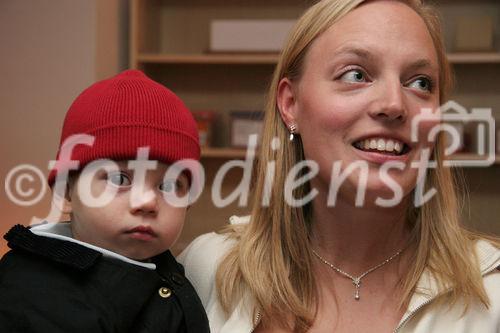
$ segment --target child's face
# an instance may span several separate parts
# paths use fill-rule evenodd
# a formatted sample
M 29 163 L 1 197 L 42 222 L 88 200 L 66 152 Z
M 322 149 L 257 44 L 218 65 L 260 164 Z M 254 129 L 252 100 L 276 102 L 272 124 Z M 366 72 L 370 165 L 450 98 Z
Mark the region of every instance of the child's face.
M 183 197 L 189 190 L 188 179 L 183 173 L 176 179 L 163 179 L 169 166 L 159 161 L 156 170 L 147 170 L 142 191 L 134 192 L 141 186 L 139 178 L 133 179 L 134 171 L 127 168 L 128 161 L 116 162 L 120 170 L 108 173 L 101 169 L 92 177 L 82 173 L 70 188 L 68 196 L 72 219 L 72 228 L 74 238 L 112 251 L 130 258 L 138 260 L 148 259 L 165 251 L 176 241 L 182 229 L 187 207 L 176 207 L 170 204 L 165 200 L 164 195 L 171 196 L 175 194 L 179 197 Z M 110 202 L 102 207 L 90 207 L 85 192 L 85 185 L 93 197 L 110 194 Z M 133 193 L 147 193 L 151 196 L 141 194 L 131 200 Z

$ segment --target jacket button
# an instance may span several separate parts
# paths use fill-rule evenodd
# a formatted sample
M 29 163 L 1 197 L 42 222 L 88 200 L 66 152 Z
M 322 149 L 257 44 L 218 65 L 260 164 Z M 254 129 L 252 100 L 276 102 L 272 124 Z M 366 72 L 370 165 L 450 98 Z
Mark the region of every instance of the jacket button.
M 184 284 L 184 279 L 180 274 L 176 273 L 175 273 L 173 274 L 172 274 L 171 278 L 174 283 L 180 286 Z
M 166 287 L 161 287 L 159 290 L 159 294 L 162 298 L 166 298 L 170 297 L 172 293 L 170 289 Z

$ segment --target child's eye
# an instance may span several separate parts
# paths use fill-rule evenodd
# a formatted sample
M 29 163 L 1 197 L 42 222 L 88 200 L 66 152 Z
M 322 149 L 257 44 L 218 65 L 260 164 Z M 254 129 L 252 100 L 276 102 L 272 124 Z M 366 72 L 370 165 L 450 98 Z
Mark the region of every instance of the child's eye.
M 120 173 L 114 173 L 109 175 L 108 178 L 108 182 L 109 182 L 114 185 L 123 187 L 125 186 L 129 186 L 131 185 L 131 181 L 130 177 L 126 174 L 122 172 L 118 172 Z
M 165 181 L 167 182 L 163 182 L 159 187 L 160 190 L 166 192 L 171 192 L 175 189 L 175 185 L 170 181 Z
M 184 184 L 179 180 L 170 180 L 163 182 L 159 187 L 160 190 L 164 192 L 178 192 L 183 190 L 184 188 Z
M 160 190 L 166 192 L 171 192 L 176 191 L 177 187 L 176 181 L 170 180 L 162 183 L 159 187 Z
M 432 80 L 426 77 L 420 77 L 410 82 L 409 87 L 412 88 L 425 91 L 430 92 L 433 90 L 433 84 Z

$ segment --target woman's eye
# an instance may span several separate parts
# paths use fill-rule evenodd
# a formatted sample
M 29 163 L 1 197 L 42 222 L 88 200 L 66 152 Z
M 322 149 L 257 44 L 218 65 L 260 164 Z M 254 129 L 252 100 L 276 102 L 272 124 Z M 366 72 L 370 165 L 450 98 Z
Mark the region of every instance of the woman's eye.
M 343 74 L 340 78 L 342 80 L 348 82 L 355 82 L 353 83 L 365 82 L 366 80 L 366 75 L 360 70 L 349 70 L 349 71 Z
M 431 92 L 433 88 L 433 84 L 431 80 L 429 78 L 421 77 L 420 77 L 410 83 L 408 87 L 413 88 L 429 92 Z
M 112 183 L 113 185 L 120 186 L 129 186 L 131 185 L 131 181 L 128 175 L 124 173 L 115 173 L 108 176 L 108 182 Z

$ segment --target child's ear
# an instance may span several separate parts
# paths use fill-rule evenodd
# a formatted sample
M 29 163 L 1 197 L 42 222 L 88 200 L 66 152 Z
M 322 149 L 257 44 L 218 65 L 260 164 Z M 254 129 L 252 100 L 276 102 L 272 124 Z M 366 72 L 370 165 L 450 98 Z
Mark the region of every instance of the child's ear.
M 75 190 L 75 186 L 76 182 L 72 179 L 69 179 L 67 184 L 66 186 L 66 190 L 64 194 L 63 204 L 62 208 L 62 212 L 66 214 L 71 214 L 72 212 L 72 202 L 73 190 Z
M 60 193 L 63 191 L 57 187 L 56 183 L 52 189 L 53 193 L 53 204 L 64 214 L 71 214 L 72 212 L 72 203 L 71 199 L 72 195 L 71 191 L 73 186 L 69 185 L 71 184 L 66 184 L 66 187 L 64 191 L 64 194 Z
M 71 214 L 72 212 L 72 205 L 70 197 L 67 195 L 63 198 L 62 202 L 62 206 L 61 209 L 62 213 L 67 214 Z

